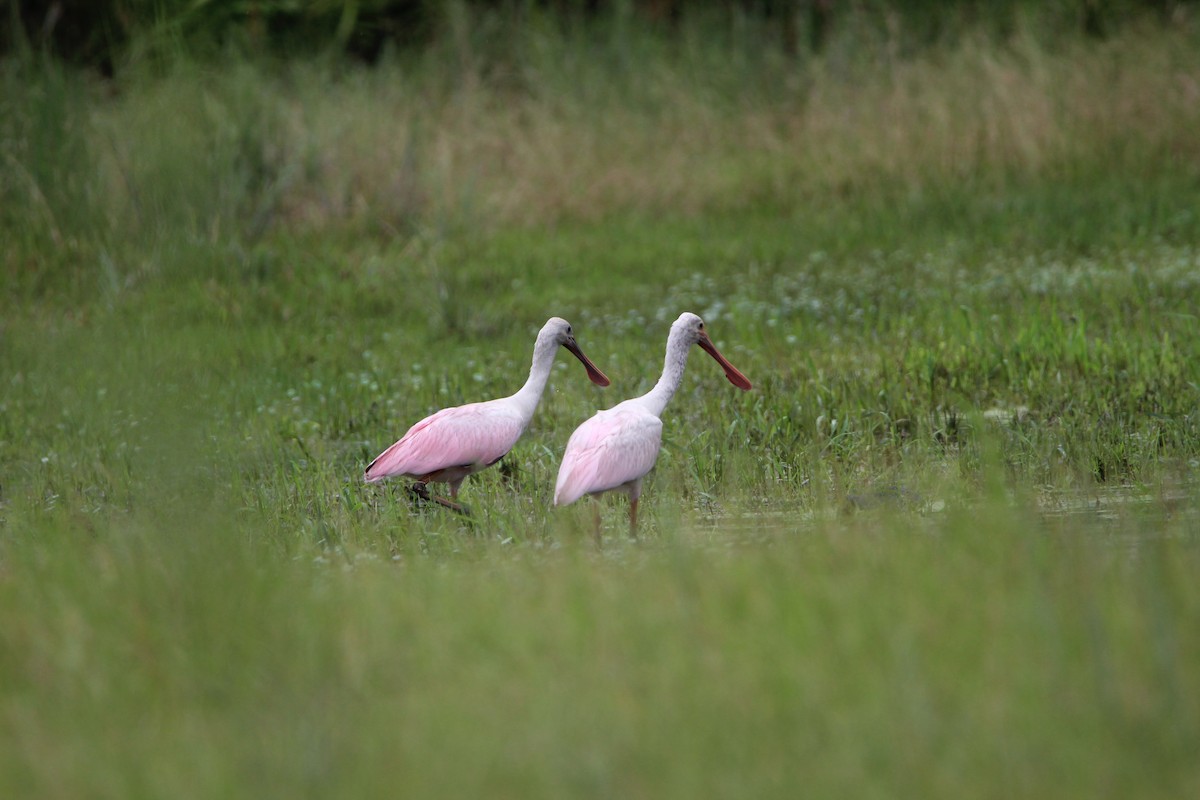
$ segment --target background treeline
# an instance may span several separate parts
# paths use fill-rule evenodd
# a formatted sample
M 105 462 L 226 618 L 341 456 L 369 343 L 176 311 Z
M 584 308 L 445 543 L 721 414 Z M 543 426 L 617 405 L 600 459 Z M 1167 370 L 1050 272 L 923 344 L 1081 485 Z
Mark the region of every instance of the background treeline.
M 1004 37 L 1023 27 L 1051 36 L 1073 33 L 1103 38 L 1126 26 L 1152 21 L 1169 25 L 1182 19 L 1196 0 L 712 0 L 453 0 L 444 3 L 427 0 L 8 0 L 7 35 L 0 36 L 0 55 L 28 48 L 42 49 L 70 62 L 112 73 L 124 64 L 166 54 L 206 57 L 234 51 L 281 55 L 341 53 L 372 63 L 388 52 L 418 50 L 455 33 L 464 17 L 488 20 L 491 35 L 500 39 L 532 26 L 567 26 L 618 20 L 662 28 L 666 34 L 692 29 L 687 23 L 702 21 L 717 27 L 752 19 L 760 26 L 756 30 L 784 52 L 799 56 L 821 52 L 838 38 L 885 39 L 894 47 L 909 48 L 953 40 L 967 31 Z

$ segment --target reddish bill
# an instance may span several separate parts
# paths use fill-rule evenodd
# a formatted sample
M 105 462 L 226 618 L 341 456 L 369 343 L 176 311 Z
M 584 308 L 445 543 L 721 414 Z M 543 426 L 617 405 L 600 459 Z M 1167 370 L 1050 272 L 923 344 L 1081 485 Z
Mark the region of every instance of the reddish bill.
M 743 390 L 749 390 L 753 387 L 748 379 L 721 354 L 705 333 L 701 332 L 698 344 L 721 365 L 728 380 L 734 385 Z

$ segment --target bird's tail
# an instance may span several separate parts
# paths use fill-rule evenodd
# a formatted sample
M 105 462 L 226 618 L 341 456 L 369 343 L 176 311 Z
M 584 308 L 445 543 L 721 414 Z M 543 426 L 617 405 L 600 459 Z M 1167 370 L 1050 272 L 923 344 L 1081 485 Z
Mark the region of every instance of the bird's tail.
M 400 460 L 401 455 L 400 450 L 404 440 L 402 439 L 391 446 L 372 461 L 364 471 L 364 480 L 368 483 L 375 483 L 398 473 L 396 467 L 396 462 Z

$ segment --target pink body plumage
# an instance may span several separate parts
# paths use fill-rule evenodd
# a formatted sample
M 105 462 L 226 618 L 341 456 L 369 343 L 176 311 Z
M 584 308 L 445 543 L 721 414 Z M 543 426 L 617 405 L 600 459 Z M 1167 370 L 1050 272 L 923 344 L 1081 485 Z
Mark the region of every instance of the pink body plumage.
M 700 316 L 685 312 L 673 323 L 668 339 L 663 372 L 655 386 L 644 395 L 624 401 L 610 409 L 601 411 L 580 425 L 569 439 L 556 481 L 554 505 L 568 505 L 586 494 L 596 495 L 619 489 L 627 493 L 630 503 L 630 533 L 636 536 L 638 503 L 643 479 L 655 464 L 662 440 L 662 413 L 680 384 L 690 346 L 696 343 L 720 364 L 730 382 L 744 391 L 751 388 L 750 381 L 720 353 L 710 340 Z M 599 514 L 597 510 L 595 535 L 599 542 Z
M 501 401 L 488 401 L 441 410 L 413 425 L 405 435 L 376 458 L 365 470 L 365 481 L 373 483 L 389 477 L 404 476 L 424 482 L 447 482 L 453 484 L 495 463 L 510 451 L 524 431 L 521 417 Z
M 444 482 L 449 484 L 452 501 L 456 498 L 459 487 L 467 476 L 493 465 L 512 449 L 530 422 L 542 395 L 559 345 L 564 347 L 582 362 L 591 381 L 600 386 L 609 386 L 609 380 L 583 353 L 576 341 L 571 326 L 563 319 L 555 317 L 547 321 L 538 334 L 528 379 L 519 391 L 508 397 L 444 409 L 429 416 L 412 426 L 407 433 L 372 461 L 365 470 L 364 479 L 370 484 L 395 476 L 405 476 L 421 482 Z M 438 500 L 445 505 L 459 509 L 456 503 Z

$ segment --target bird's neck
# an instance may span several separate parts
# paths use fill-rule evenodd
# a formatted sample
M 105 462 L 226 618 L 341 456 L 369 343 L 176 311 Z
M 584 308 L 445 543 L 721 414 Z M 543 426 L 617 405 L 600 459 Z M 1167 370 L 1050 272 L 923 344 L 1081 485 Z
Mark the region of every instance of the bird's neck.
M 673 331 L 668 341 L 662 374 L 653 388 L 640 398 L 643 405 L 656 416 L 660 417 L 680 385 L 691 345 Z
M 527 424 L 532 418 L 546 386 L 557 350 L 557 344 L 551 341 L 539 339 L 535 345 L 529 376 L 524 385 L 511 398 L 520 410 Z

